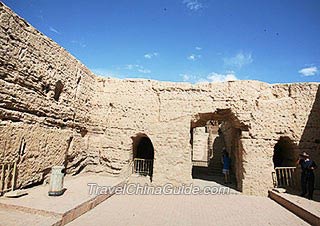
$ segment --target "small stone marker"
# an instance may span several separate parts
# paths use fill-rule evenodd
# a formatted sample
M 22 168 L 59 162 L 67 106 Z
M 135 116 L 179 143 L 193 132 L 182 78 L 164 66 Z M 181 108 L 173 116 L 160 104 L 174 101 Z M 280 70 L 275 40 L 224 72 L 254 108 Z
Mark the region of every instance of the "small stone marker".
M 52 169 L 50 180 L 48 196 L 59 196 L 63 194 L 65 190 L 66 189 L 63 189 L 64 170 L 64 169 L 64 166 L 53 166 Z
M 11 191 L 4 194 L 5 197 L 12 198 L 17 198 L 28 194 L 26 190 L 13 190 L 15 191 Z

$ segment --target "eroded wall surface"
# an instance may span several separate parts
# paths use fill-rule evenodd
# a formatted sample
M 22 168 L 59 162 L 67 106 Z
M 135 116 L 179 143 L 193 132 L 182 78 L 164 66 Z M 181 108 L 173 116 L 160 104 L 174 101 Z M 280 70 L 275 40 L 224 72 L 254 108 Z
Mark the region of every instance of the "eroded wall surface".
M 102 154 L 109 156 L 115 166 L 129 162 L 132 145 L 131 137 L 140 132 L 147 134 L 153 143 L 155 148 L 154 183 L 163 183 L 167 182 L 184 183 L 191 181 L 191 166 L 190 121 L 199 113 L 215 112 L 219 109 L 231 109 L 237 121 L 230 123 L 235 127 L 241 128 L 240 124 L 247 126 L 247 130 L 243 129 L 239 138 L 239 144 L 227 144 L 228 148 L 237 146 L 241 151 L 241 156 L 236 157 L 242 162 L 236 166 L 242 171 L 243 180 L 241 185 L 243 192 L 251 194 L 265 194 L 267 189 L 272 186 L 272 180 L 271 173 L 274 167 L 272 160 L 274 146 L 281 136 L 288 137 L 298 145 L 306 141 L 301 139 L 306 130 L 311 129 L 314 137 L 319 133 L 319 124 L 316 120 L 310 123 L 310 128 L 306 127 L 311 112 L 317 111 L 314 107 L 319 84 L 292 84 L 272 85 L 255 81 L 241 81 L 222 83 L 202 84 L 194 85 L 183 83 L 175 83 L 140 80 L 132 80 L 106 79 L 100 78 L 98 84 L 98 90 L 92 110 L 92 118 L 101 128 L 99 135 L 95 135 L 96 141 L 100 140 L 104 147 L 96 150 L 105 150 Z M 314 158 L 319 162 L 319 149 L 307 148 Z M 309 137 L 312 145 L 316 146 L 315 139 Z
M 82 160 L 86 153 L 82 153 L 85 149 L 81 143 L 85 143 L 80 132 L 85 133 L 90 117 L 89 112 L 91 99 L 93 95 L 93 85 L 95 81 L 95 77 L 88 69 L 61 47 L 50 39 L 42 34 L 16 15 L 1 3 L 0 8 L 0 116 L 1 120 L 0 129 L 0 135 L 1 161 L 11 161 L 19 159 L 19 168 L 18 185 L 28 185 L 42 180 L 50 170 L 52 165 L 63 164 L 68 158 L 69 166 L 75 165 L 73 171 L 77 170 L 78 162 Z M 63 87 L 59 98 L 55 97 L 56 84 L 60 81 Z M 20 153 L 22 148 L 26 150 Z
M 272 85 L 256 81 L 239 81 L 220 83 L 206 83 L 194 85 L 186 83 L 161 82 L 146 80 L 123 80 L 111 78 L 101 78 L 94 75 L 83 65 L 65 50 L 50 39 L 39 32 L 1 3 L 0 8 L 0 138 L 2 161 L 19 159 L 18 184 L 24 186 L 42 181 L 53 165 L 66 164 L 69 173 L 78 173 L 82 171 L 102 172 L 112 175 L 123 176 L 130 171 L 130 163 L 132 159 L 132 138 L 141 133 L 146 134 L 151 140 L 155 150 L 154 157 L 153 183 L 158 184 L 169 183 L 178 184 L 191 182 L 191 122 L 200 113 L 213 113 L 221 109 L 230 109 L 232 116 L 225 116 L 234 127 L 242 130 L 238 140 L 239 153 L 241 162 L 237 164 L 242 171 L 242 181 L 241 186 L 244 193 L 264 195 L 272 185 L 271 173 L 273 169 L 272 155 L 274 146 L 281 136 L 289 137 L 298 147 L 297 151 L 307 150 L 315 160 L 320 164 L 319 83 L 287 84 Z M 55 100 L 55 86 L 59 80 L 64 85 L 59 100 Z

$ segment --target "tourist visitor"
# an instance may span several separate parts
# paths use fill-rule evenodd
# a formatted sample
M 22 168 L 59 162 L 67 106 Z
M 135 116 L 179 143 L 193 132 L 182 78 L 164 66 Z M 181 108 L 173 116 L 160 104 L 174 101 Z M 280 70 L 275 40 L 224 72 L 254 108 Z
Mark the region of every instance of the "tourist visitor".
M 310 199 L 314 198 L 313 197 L 314 186 L 315 180 L 314 170 L 315 170 L 317 166 L 316 165 L 314 161 L 309 158 L 309 154 L 305 152 L 303 152 L 300 156 L 297 162 L 297 163 L 301 165 L 301 187 L 302 191 L 301 196 L 303 197 L 307 194 L 307 190 L 308 192 L 307 198 Z
M 227 151 L 224 148 L 223 152 L 222 161 L 223 165 L 223 169 L 222 172 L 224 175 L 224 182 L 227 183 L 231 183 L 230 180 L 230 166 L 231 160 Z

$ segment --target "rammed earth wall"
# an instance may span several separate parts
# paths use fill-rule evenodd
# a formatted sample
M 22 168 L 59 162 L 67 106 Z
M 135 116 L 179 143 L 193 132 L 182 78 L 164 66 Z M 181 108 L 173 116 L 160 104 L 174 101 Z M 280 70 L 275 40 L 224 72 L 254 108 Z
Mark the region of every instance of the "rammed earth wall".
M 19 158 L 18 173 L 18 186 L 25 186 L 41 182 L 48 174 L 52 165 L 65 164 L 68 173 L 75 174 L 83 171 L 102 172 L 122 177 L 133 159 L 133 137 L 143 134 L 149 137 L 154 147 L 154 160 L 153 183 L 158 184 L 169 182 L 175 184 L 190 183 L 192 166 L 191 157 L 191 126 L 204 114 L 227 121 L 240 134 L 232 135 L 234 144 L 229 146 L 237 149 L 237 177 L 240 190 L 247 194 L 265 195 L 267 190 L 272 187 L 273 149 L 280 137 L 288 137 L 298 147 L 294 152 L 307 151 L 320 165 L 320 98 L 319 83 L 281 84 L 272 85 L 257 81 L 240 81 L 196 84 L 165 82 L 146 80 L 123 80 L 112 78 L 102 78 L 95 75 L 69 53 L 52 40 L 42 34 L 0 2 L 0 137 L 1 161 L 12 161 Z M 319 169 L 315 174 L 319 178 Z M 316 187 L 320 187 L 319 180 Z

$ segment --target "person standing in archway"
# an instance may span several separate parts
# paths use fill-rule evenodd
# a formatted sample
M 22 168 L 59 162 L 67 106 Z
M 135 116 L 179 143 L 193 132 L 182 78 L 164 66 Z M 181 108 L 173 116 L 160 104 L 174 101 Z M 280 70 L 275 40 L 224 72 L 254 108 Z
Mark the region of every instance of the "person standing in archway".
M 223 152 L 224 152 L 222 157 L 223 169 L 222 171 L 224 175 L 225 183 L 230 183 L 230 170 L 231 160 L 229 156 L 229 154 L 224 148 Z
M 315 179 L 314 171 L 317 167 L 314 161 L 310 159 L 308 154 L 305 152 L 303 152 L 300 156 L 299 160 L 296 162 L 301 165 L 301 171 L 302 169 L 301 176 L 301 187 L 302 191 L 301 196 L 304 197 L 307 193 L 307 189 L 308 191 L 308 196 L 307 196 L 310 201 L 313 197 L 313 195 Z

